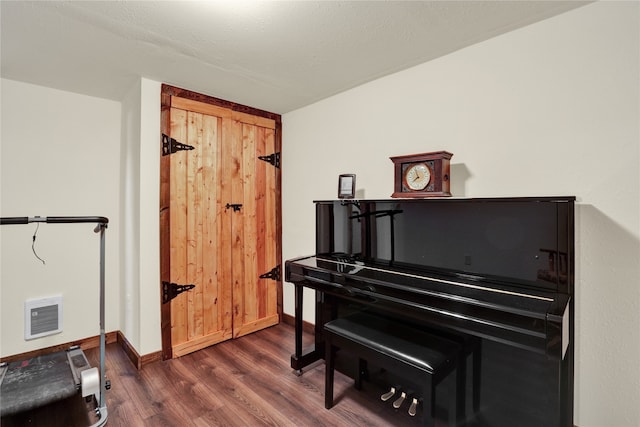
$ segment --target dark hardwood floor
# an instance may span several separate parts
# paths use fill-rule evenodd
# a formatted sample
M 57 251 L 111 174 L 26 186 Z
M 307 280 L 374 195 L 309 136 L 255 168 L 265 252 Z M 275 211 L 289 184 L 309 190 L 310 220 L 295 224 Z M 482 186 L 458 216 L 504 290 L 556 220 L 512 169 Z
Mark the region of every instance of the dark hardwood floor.
M 362 426 L 421 425 L 421 411 L 415 419 L 406 413 L 408 405 L 399 410 L 392 409 L 391 403 L 379 400 L 380 390 L 368 383 L 361 391 L 355 390 L 351 379 L 337 372 L 335 386 L 336 405 L 330 410 L 324 409 L 324 362 L 318 362 L 297 377 L 290 366 L 290 356 L 294 347 L 293 327 L 281 324 L 242 338 L 225 342 L 177 359 L 149 364 L 138 373 L 117 346 L 109 347 L 107 357 L 107 374 L 113 386 L 107 395 L 109 426 L 188 426 Z M 305 339 L 311 342 L 312 337 L 308 335 Z
M 389 402 L 382 402 L 378 396 L 385 391 L 367 382 L 360 391 L 354 389 L 352 379 L 336 371 L 334 391 L 335 405 L 330 411 L 324 408 L 324 364 L 321 360 L 305 370 L 301 376 L 297 376 L 290 367 L 290 356 L 294 347 L 293 327 L 281 324 L 241 338 L 225 342 L 177 359 L 151 363 L 138 372 L 118 344 L 108 344 L 106 357 L 107 375 L 113 387 L 107 392 L 108 426 L 299 426 L 422 426 L 422 411 L 420 407 L 416 418 L 407 414 L 408 402 L 396 411 Z M 49 426 L 56 425 L 71 426 L 70 414 L 76 411 L 68 409 L 75 402 L 63 402 L 56 411 L 62 411 L 62 415 L 50 412 L 18 419 L 12 423 L 3 419 L 3 427 L 11 425 Z M 93 366 L 98 366 L 99 352 L 95 349 L 85 352 Z M 85 421 L 76 421 L 77 425 L 87 425 Z M 306 336 L 305 340 L 311 341 L 312 336 Z

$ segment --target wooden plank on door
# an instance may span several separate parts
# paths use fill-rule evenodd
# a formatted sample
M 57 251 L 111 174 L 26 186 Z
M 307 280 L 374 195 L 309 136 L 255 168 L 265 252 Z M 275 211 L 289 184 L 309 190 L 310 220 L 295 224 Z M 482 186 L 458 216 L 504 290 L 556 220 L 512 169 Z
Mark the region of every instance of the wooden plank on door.
M 268 155 L 268 147 L 266 147 L 264 136 L 265 128 L 254 126 L 255 154 L 253 161 L 254 165 L 254 196 L 256 201 L 255 210 L 254 226 L 252 227 L 256 230 L 255 243 L 255 251 L 257 255 L 255 279 L 256 283 L 255 296 L 254 300 L 256 303 L 256 319 L 263 319 L 267 314 L 267 306 L 268 284 L 266 280 L 258 278 L 260 275 L 270 270 L 275 265 L 269 265 L 268 252 L 268 244 L 265 234 L 267 226 L 267 213 L 268 207 L 266 204 L 267 180 L 267 172 L 274 167 L 265 161 L 260 160 L 259 157 Z
M 269 271 L 280 263 L 277 257 L 277 239 L 276 235 L 277 217 L 276 192 L 275 188 L 276 184 L 276 176 L 278 169 L 274 166 L 263 161 L 260 165 L 264 179 L 264 185 L 261 187 L 264 192 L 264 206 L 262 209 L 264 226 L 260 238 L 263 240 L 264 272 Z M 278 281 L 272 279 L 264 278 L 259 280 L 262 291 L 260 295 L 261 307 L 261 316 L 267 323 L 276 324 L 279 320 L 277 302 L 277 295 Z M 265 156 L 276 152 L 274 128 L 260 128 L 259 136 L 262 142 L 258 145 L 264 147 Z
M 243 198 L 246 208 L 242 216 L 243 226 L 243 239 L 245 248 L 244 255 L 244 265 L 243 278 L 244 286 L 241 291 L 244 295 L 244 304 L 240 321 L 241 326 L 257 319 L 257 307 L 259 303 L 255 297 L 257 290 L 257 278 L 259 274 L 257 267 L 257 263 L 260 256 L 260 251 L 256 226 L 257 213 L 256 208 L 256 200 L 258 196 L 259 178 L 255 173 L 256 151 L 256 130 L 254 126 L 242 124 L 242 142 L 243 184 Z
M 171 202 L 170 206 L 171 254 L 171 270 L 170 279 L 171 283 L 186 284 L 186 208 L 187 204 L 185 183 L 186 169 L 186 152 L 178 152 L 170 156 L 171 180 L 170 184 Z M 171 311 L 172 339 L 173 345 L 184 342 L 188 339 L 187 334 L 187 308 L 185 298 L 177 298 L 171 301 L 172 307 Z M 172 109 L 170 116 L 171 137 L 179 141 L 185 141 L 187 134 L 186 122 L 187 115 L 185 110 Z
M 227 119 L 243 123 L 252 124 L 263 127 L 274 129 L 275 127 L 275 121 L 272 119 L 236 111 L 226 108 L 205 103 L 198 101 L 177 97 L 172 97 L 172 107 L 183 109 L 189 111 L 199 112 L 207 115 L 219 117 L 223 119 Z
M 203 334 L 207 335 L 216 332 L 220 328 L 224 329 L 222 320 L 223 310 L 218 310 L 223 304 L 219 301 L 220 295 L 217 274 L 220 262 L 220 258 L 218 253 L 219 241 L 217 226 L 217 221 L 219 217 L 217 206 L 219 180 L 216 174 L 219 166 L 219 159 L 221 143 L 220 120 L 216 117 L 203 115 L 202 185 L 203 200 L 202 205 L 202 213 L 203 217 L 201 235 L 203 248 L 202 275 L 202 288 L 205 295 L 202 306 L 203 314 Z
M 242 239 L 244 232 L 244 223 L 241 218 L 247 213 L 247 209 L 244 205 L 238 212 L 229 208 L 228 213 L 231 223 L 231 274 L 233 309 L 233 337 L 237 336 L 236 329 L 241 324 L 244 313 L 245 296 L 243 291 L 244 285 L 244 247 Z M 225 137 L 229 150 L 227 158 L 229 162 L 229 177 L 230 199 L 232 204 L 243 204 L 243 193 L 244 183 L 242 153 L 242 123 L 229 119 L 224 121 L 228 123 L 229 133 Z
M 281 263 L 277 255 L 278 242 L 277 231 L 277 215 L 278 209 L 277 205 L 276 180 L 278 169 L 269 167 L 272 165 L 265 164 L 263 167 L 265 179 L 264 214 L 264 227 L 263 238 L 265 242 L 265 268 L 270 269 Z M 266 291 L 263 317 L 278 315 L 278 282 L 273 280 L 269 281 L 263 286 Z M 261 136 L 264 140 L 265 153 L 268 155 L 276 152 L 275 133 L 274 129 L 270 128 L 261 128 Z
M 202 272 L 202 220 L 203 216 L 202 207 L 202 167 L 203 145 L 202 124 L 203 118 L 202 114 L 187 112 L 187 144 L 195 148 L 187 154 L 186 187 L 187 213 L 186 217 L 187 283 L 197 285 L 186 294 L 188 330 L 187 336 L 189 340 L 201 337 L 203 333 L 203 314 L 202 305 L 203 301 Z
M 215 302 L 218 315 L 218 330 L 225 330 L 225 338 L 231 338 L 233 334 L 233 308 L 232 287 L 233 279 L 231 267 L 232 263 L 232 215 L 226 207 L 227 203 L 233 203 L 230 181 L 234 166 L 229 159 L 229 136 L 233 131 L 233 122 L 219 117 L 218 124 L 221 130 L 216 151 L 216 178 L 217 196 L 215 200 L 216 212 L 215 220 L 217 241 L 216 252 L 216 281 L 218 288 L 218 298 Z
M 247 208 L 243 216 L 243 240 L 245 244 L 243 275 L 244 286 L 237 291 L 242 293 L 242 316 L 234 321 L 234 337 L 241 336 L 278 323 L 277 306 L 268 307 L 269 295 L 269 289 L 276 289 L 276 282 L 270 283 L 270 279 L 260 279 L 259 276 L 275 266 L 275 260 L 269 258 L 273 251 L 267 249 L 268 245 L 275 244 L 275 240 L 267 243 L 265 236 L 267 216 L 270 210 L 275 210 L 275 206 L 267 206 L 265 202 L 268 183 L 267 175 L 274 173 L 275 167 L 258 158 L 266 154 L 267 145 L 264 128 L 250 124 L 243 124 L 242 129 L 243 150 L 242 159 L 244 181 L 243 196 Z

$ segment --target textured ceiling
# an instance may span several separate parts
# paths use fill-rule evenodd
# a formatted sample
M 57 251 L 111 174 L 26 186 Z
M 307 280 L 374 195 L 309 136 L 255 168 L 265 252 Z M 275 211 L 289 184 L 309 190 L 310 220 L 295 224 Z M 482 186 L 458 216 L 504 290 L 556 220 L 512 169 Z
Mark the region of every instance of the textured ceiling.
M 6 78 L 119 101 L 140 76 L 258 108 L 282 114 L 377 78 L 427 61 L 490 38 L 583 5 L 580 1 L 249 1 L 63 1 L 0 1 L 1 75 Z

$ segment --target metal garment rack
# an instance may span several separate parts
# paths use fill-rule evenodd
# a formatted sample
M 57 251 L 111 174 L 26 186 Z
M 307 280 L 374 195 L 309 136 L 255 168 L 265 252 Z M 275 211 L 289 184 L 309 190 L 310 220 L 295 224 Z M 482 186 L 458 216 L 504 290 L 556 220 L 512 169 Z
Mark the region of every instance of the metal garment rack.
M 108 225 L 108 218 L 104 217 L 90 216 L 72 216 L 44 217 L 37 216 L 33 217 L 4 217 L 0 218 L 0 225 L 16 225 L 40 222 L 51 224 L 92 223 L 97 224 L 93 231 L 100 234 L 100 336 L 100 352 L 99 387 L 96 393 L 92 393 L 96 405 L 95 412 L 99 420 L 90 426 L 95 427 L 103 426 L 107 421 L 108 414 L 105 395 L 105 391 L 110 388 L 110 384 L 105 375 L 105 354 L 106 348 L 105 325 L 105 231 Z M 71 365 L 71 373 L 78 386 L 79 379 L 76 372 Z M 0 384 L 2 383 L 2 379 L 5 375 L 6 366 L 0 373 Z M 71 352 L 82 353 L 81 349 L 72 347 Z

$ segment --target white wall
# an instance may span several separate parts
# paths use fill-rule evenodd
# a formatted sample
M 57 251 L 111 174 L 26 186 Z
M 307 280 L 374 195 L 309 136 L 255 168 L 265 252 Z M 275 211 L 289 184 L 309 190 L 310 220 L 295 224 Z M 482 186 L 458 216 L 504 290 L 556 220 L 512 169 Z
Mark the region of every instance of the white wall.
M 106 235 L 106 331 L 117 330 L 119 326 L 119 251 L 120 161 L 120 103 L 51 89 L 3 79 L 1 89 L 0 194 L 0 216 L 107 216 L 110 220 Z M 94 233 L 92 224 L 40 224 L 35 245 L 38 255 L 46 261 L 45 266 L 34 257 L 31 246 L 36 224 L 7 226 L 0 227 L 1 252 L 0 261 L 0 355 L 6 356 L 99 335 L 99 235 Z M 30 341 L 24 341 L 24 302 L 28 299 L 46 297 L 59 294 L 63 296 L 63 333 Z
M 121 308 L 120 323 L 120 329 L 131 345 L 138 349 L 140 345 L 140 289 L 139 283 L 140 277 L 140 195 L 142 190 L 140 186 L 140 173 L 141 143 L 140 139 L 141 125 L 141 108 L 140 101 L 141 85 L 138 81 L 125 96 L 122 103 L 122 130 L 120 172 L 121 176 L 121 217 L 122 221 L 120 261 L 121 265 L 121 287 L 120 304 Z
M 452 191 L 455 197 L 574 195 L 578 198 L 576 217 L 576 382 L 575 423 L 581 427 L 630 427 L 640 425 L 640 270 L 638 266 L 640 255 L 639 7 L 637 2 L 598 2 L 510 33 L 354 89 L 283 116 L 283 259 L 314 253 L 314 199 L 335 199 L 339 173 L 356 173 L 359 198 L 388 198 L 393 190 L 391 156 L 441 150 L 452 151 Z M 284 312 L 293 314 L 293 285 L 284 284 Z M 311 292 L 305 293 L 305 320 L 313 322 L 313 299 Z
M 127 94 L 123 102 L 123 128 L 121 170 L 122 178 L 122 220 L 123 224 L 121 260 L 122 266 L 122 285 L 123 291 L 121 299 L 122 312 L 121 327 L 122 332 L 141 356 L 161 350 L 160 308 L 159 235 L 159 191 L 160 121 L 160 96 L 161 84 L 147 79 L 141 79 Z
M 160 256 L 159 221 L 160 167 L 161 115 L 161 83 L 142 78 L 141 83 L 140 106 L 141 104 L 140 163 L 140 252 L 140 341 L 139 353 L 143 355 L 162 350 L 160 315 L 160 273 L 159 260 Z

